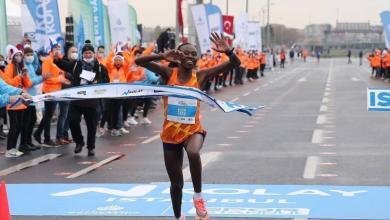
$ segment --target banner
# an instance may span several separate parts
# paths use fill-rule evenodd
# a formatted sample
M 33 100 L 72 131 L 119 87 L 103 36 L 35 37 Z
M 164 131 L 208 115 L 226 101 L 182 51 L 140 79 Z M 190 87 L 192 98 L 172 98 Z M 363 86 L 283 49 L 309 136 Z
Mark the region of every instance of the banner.
M 223 31 L 225 35 L 231 36 L 228 40 L 229 45 L 232 45 L 233 41 L 234 31 L 234 16 L 225 15 L 224 14 L 222 18 L 223 24 Z
M 250 22 L 248 23 L 247 42 L 248 43 L 247 48 L 249 50 L 256 50 L 261 51 L 262 49 L 262 43 L 261 32 L 261 28 L 260 23 L 256 22 Z
M 196 29 L 198 40 L 198 41 L 200 48 L 202 54 L 206 53 L 211 47 L 211 43 L 209 37 L 208 19 L 207 18 L 205 6 L 202 4 L 198 4 L 200 5 L 195 5 L 191 7 L 191 12 L 193 17 L 193 21 Z
M 236 38 L 235 43 L 238 47 L 239 46 L 245 50 L 248 50 L 247 42 L 248 24 L 248 15 L 245 13 L 241 13 L 236 20 L 235 24 L 235 34 Z
M 367 88 L 367 107 L 368 111 L 390 111 L 390 89 L 373 89 L 369 88 L 368 90 Z
M 0 54 L 6 54 L 6 47 L 8 44 L 8 38 L 7 25 L 6 6 L 5 0 L 0 0 L 0 14 L 3 16 L 0 16 Z
M 137 14 L 135 8 L 130 5 L 129 6 L 129 15 L 130 21 L 129 19 L 130 25 L 130 30 L 131 32 L 130 37 L 132 45 L 135 45 L 139 43 L 140 41 L 140 34 L 138 30 L 137 23 Z
M 89 0 L 93 10 L 93 18 L 94 30 L 94 34 L 95 38 L 94 38 L 96 46 L 105 45 L 104 23 L 104 21 L 103 7 L 104 7 L 102 0 Z
M 205 7 L 208 20 L 209 30 L 209 34 L 213 32 L 221 33 L 223 32 L 222 13 L 219 7 L 215 5 L 210 4 L 206 4 Z
M 123 43 L 128 41 L 131 37 L 131 31 L 130 20 L 129 9 L 128 5 L 127 0 L 109 0 L 108 3 L 108 12 L 110 24 L 110 27 L 112 43 L 116 43 L 121 42 Z
M 35 26 L 35 40 L 37 44 L 36 48 L 39 50 L 43 50 L 48 51 L 51 49 L 51 44 L 56 43 L 63 44 L 64 40 L 61 34 L 61 30 L 60 19 L 57 0 L 44 0 L 46 1 L 38 0 L 29 0 L 25 2 L 26 4 L 32 19 L 33 19 Z M 29 17 L 22 17 L 23 20 Z
M 103 19 L 104 25 L 104 30 L 105 48 L 107 53 L 109 52 L 111 45 L 111 37 L 110 28 L 110 24 L 108 16 L 108 11 L 107 6 L 104 5 L 103 8 L 103 13 L 104 21 Z
M 90 2 L 90 0 L 79 0 L 75 1 L 70 1 L 70 10 L 72 15 L 74 19 L 74 30 L 78 31 L 83 29 L 84 33 L 84 39 L 86 40 L 90 40 L 93 44 L 95 43 L 94 18 L 94 14 L 92 6 Z M 77 36 L 75 39 L 75 45 L 82 45 L 85 43 L 83 42 L 79 42 Z M 83 35 L 83 33 L 77 33 L 76 31 L 75 35 Z M 78 27 L 81 25 L 81 20 L 82 22 L 83 28 Z
M 380 15 L 383 26 L 384 34 L 385 32 L 386 47 L 389 48 L 390 48 L 390 11 L 385 11 L 380 14 Z
M 103 84 L 84 86 L 76 87 L 62 90 L 55 92 L 34 96 L 33 97 L 33 102 L 48 101 L 54 101 L 77 100 L 87 99 L 106 98 L 139 98 L 163 96 L 171 96 L 185 98 L 195 98 L 208 104 L 213 107 L 219 108 L 225 112 L 231 112 L 236 111 L 252 115 L 255 110 L 258 109 L 263 108 L 263 106 L 255 107 L 249 107 L 235 103 L 217 100 L 198 89 L 188 87 L 172 86 L 161 86 L 139 83 L 125 84 L 127 83 L 111 83 L 109 84 Z

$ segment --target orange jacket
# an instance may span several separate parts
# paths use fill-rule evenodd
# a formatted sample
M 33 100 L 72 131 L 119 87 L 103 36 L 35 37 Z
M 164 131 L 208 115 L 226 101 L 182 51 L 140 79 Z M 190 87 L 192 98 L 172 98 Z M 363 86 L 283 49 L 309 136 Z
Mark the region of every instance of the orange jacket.
M 375 55 L 371 57 L 368 57 L 368 61 L 369 60 L 372 67 L 376 68 L 381 67 L 381 59 L 380 55 Z
M 207 57 L 204 59 L 199 59 L 197 63 L 197 66 L 199 70 L 208 68 L 208 61 Z
M 126 75 L 126 80 L 129 84 L 130 83 L 138 81 L 143 81 L 145 78 L 145 69 L 142 67 L 138 67 L 140 66 L 133 65 L 129 70 L 127 76 Z
M 46 76 L 45 75 L 50 73 L 51 75 L 52 76 L 43 80 L 42 91 L 43 93 L 47 93 L 57 91 L 62 89 L 62 84 L 60 81 L 60 77 L 63 73 L 63 71 L 54 64 L 53 59 L 53 55 L 50 55 L 42 64 L 42 76 Z
M 258 68 L 259 64 L 259 60 L 254 56 L 250 56 L 247 60 L 247 62 L 246 67 L 251 70 Z
M 261 64 L 263 65 L 266 64 L 266 55 L 263 53 L 261 53 L 259 57 L 260 63 Z
M 383 60 L 383 64 L 385 68 L 390 68 L 390 54 L 389 53 L 385 55 L 382 60 Z
M 23 91 L 28 91 L 26 90 L 32 87 L 32 83 L 28 75 L 28 73 L 24 75 L 23 76 L 18 74 L 16 76 L 14 73 L 14 68 L 15 68 L 13 64 L 9 64 L 2 75 L 3 80 L 10 85 L 15 87 L 23 89 Z M 22 104 L 12 108 L 11 109 L 9 104 L 6 109 L 11 110 L 22 110 L 28 108 L 24 105 Z
M 129 53 L 123 53 L 124 55 L 124 59 L 122 66 L 118 69 L 119 68 L 115 67 L 113 59 L 115 54 L 114 55 L 114 51 L 111 51 L 108 55 L 106 59 L 106 66 L 110 80 L 110 83 L 126 83 L 126 77 L 129 71 L 129 66 L 130 60 L 129 62 L 130 57 L 129 55 L 125 55 Z

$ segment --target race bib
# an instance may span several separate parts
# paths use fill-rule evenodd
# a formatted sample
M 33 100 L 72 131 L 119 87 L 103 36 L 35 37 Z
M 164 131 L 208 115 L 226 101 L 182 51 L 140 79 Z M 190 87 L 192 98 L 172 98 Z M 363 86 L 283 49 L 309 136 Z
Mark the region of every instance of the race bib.
M 83 70 L 82 71 L 81 75 L 80 73 L 80 78 L 84 79 L 90 82 L 92 82 L 94 79 L 96 75 L 97 74 L 91 71 Z
M 186 98 L 168 97 L 167 119 L 167 120 L 184 124 L 195 124 L 195 119 L 197 107 L 197 99 Z

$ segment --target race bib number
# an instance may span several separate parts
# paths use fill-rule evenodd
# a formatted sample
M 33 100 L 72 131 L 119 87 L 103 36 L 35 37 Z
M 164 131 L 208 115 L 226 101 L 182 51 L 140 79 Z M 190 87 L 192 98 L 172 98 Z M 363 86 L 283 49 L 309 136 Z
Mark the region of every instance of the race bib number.
M 167 120 L 184 124 L 195 124 L 195 119 L 197 107 L 197 99 L 183 98 L 172 97 L 168 97 L 167 119 Z

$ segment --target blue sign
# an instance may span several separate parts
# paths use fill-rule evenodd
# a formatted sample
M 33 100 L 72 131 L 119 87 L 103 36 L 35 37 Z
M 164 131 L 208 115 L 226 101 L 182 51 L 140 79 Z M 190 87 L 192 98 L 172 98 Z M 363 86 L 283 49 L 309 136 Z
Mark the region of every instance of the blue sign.
M 367 105 L 368 111 L 390 111 L 390 89 L 368 89 L 367 92 Z
M 212 217 L 281 218 L 314 218 L 345 219 L 390 219 L 390 187 L 340 186 L 294 185 L 235 185 L 205 184 L 203 188 L 203 194 L 206 200 L 209 213 Z M 155 184 L 11 184 L 7 185 L 8 194 L 12 215 L 35 216 L 163 216 L 173 216 L 169 193 L 169 183 L 159 183 Z M 193 216 L 195 212 L 192 202 L 192 185 L 186 183 L 183 193 L 183 206 L 182 211 L 188 216 Z
M 94 28 L 95 44 L 96 46 L 105 45 L 104 26 L 103 6 L 103 4 L 102 0 L 90 0 L 90 3 L 93 9 L 93 18 Z
M 389 49 L 390 45 L 390 11 L 383 11 L 380 15 L 383 26 L 383 29 L 385 33 L 386 43 L 386 45 Z

